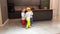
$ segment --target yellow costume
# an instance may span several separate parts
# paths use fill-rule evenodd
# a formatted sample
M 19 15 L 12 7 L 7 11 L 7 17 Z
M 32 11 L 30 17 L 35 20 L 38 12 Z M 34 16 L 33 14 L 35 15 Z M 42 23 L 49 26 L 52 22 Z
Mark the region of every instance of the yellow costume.
M 26 17 L 27 15 L 26 20 L 27 21 L 26 28 L 27 28 L 31 27 L 30 18 L 29 14 L 30 16 L 29 12 L 31 9 L 32 8 L 28 7 L 25 9 L 27 10 L 26 15 L 27 13 Z
M 30 18 L 26 18 L 27 23 L 26 28 L 30 27 Z

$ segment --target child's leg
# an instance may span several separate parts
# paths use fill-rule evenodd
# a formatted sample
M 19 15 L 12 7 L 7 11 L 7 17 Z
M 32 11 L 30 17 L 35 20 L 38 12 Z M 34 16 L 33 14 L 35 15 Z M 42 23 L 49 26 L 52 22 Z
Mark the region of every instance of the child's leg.
M 24 28 L 26 24 L 26 20 L 24 20 Z
M 26 28 L 30 27 L 30 18 L 25 19 L 27 20 L 27 24 Z
M 25 22 L 26 24 L 25 20 L 22 20 L 22 26 L 25 27 Z
M 28 23 L 29 27 L 28 25 L 29 28 L 31 25 L 30 18 L 28 18 Z
M 26 23 L 26 28 L 28 28 L 28 18 L 26 18 L 27 24 Z
M 33 18 L 30 18 L 31 26 L 33 23 Z

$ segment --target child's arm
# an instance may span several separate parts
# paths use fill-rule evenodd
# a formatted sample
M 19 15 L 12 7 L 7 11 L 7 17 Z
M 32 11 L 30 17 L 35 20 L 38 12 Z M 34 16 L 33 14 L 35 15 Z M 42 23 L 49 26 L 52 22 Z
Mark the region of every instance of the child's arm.
M 27 12 L 25 15 L 25 19 L 27 16 Z
M 32 17 L 33 13 L 31 10 L 31 15 Z

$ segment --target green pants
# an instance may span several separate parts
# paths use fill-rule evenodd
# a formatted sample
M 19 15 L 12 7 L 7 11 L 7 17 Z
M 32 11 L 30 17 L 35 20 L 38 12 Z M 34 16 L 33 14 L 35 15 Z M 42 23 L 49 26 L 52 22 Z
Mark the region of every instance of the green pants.
M 27 24 L 26 23 L 26 28 L 30 27 L 31 26 L 30 23 L 30 18 L 26 18 Z

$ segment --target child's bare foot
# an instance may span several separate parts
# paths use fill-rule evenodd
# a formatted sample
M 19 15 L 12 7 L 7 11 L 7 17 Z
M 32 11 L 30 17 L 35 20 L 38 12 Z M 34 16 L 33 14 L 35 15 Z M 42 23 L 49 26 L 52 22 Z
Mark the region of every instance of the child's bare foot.
M 28 29 L 27 27 L 26 29 Z
M 27 27 L 30 28 L 32 26 Z
M 24 28 L 25 28 L 25 26 L 21 26 Z

